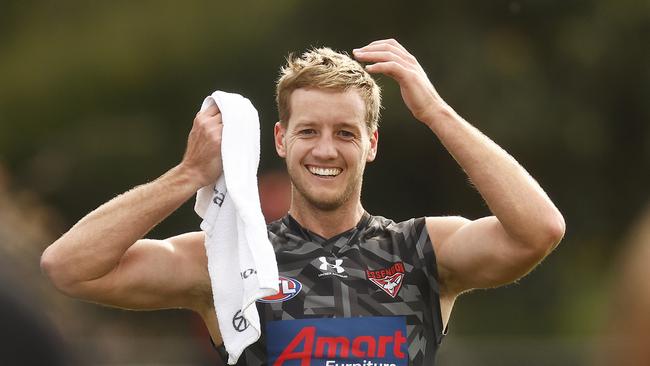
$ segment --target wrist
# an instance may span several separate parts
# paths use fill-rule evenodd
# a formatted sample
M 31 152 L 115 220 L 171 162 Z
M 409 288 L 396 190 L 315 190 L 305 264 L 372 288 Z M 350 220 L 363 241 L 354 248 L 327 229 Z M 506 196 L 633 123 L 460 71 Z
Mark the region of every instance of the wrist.
M 172 184 L 184 187 L 189 191 L 194 192 L 198 191 L 201 188 L 209 184 L 211 182 L 206 182 L 203 176 L 199 170 L 183 162 L 182 162 L 177 165 L 168 171 L 163 177 L 169 175 L 172 179 Z
M 448 126 L 451 121 L 455 120 L 460 119 L 460 116 L 446 103 L 443 102 L 432 105 L 427 114 L 423 117 L 422 122 L 426 125 L 435 133 L 439 131 L 441 127 Z

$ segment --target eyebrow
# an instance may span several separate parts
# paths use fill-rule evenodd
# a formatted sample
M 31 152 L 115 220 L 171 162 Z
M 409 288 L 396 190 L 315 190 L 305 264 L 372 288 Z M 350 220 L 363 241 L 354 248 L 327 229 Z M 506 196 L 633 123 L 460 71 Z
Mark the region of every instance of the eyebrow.
M 334 123 L 334 128 L 343 128 L 350 129 L 358 131 L 361 129 L 358 125 L 350 122 L 338 122 Z M 299 121 L 294 124 L 295 128 L 306 127 L 312 127 L 318 125 L 318 123 L 317 122 L 309 121 Z
M 350 129 L 356 130 L 360 130 L 360 127 L 356 124 L 351 123 L 347 122 L 338 122 L 340 123 L 336 123 L 335 126 L 341 128 L 339 127 L 344 127 Z

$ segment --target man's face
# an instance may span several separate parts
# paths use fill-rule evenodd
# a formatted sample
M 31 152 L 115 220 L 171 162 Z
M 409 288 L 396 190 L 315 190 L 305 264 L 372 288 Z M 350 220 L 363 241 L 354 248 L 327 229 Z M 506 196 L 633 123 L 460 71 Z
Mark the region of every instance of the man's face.
M 293 190 L 292 195 L 293 204 L 308 204 L 321 210 L 331 211 L 354 199 L 358 200 L 360 196 L 362 177 L 366 162 L 374 160 L 376 154 L 378 134 L 368 132 L 365 122 L 365 105 L 358 91 L 353 89 L 344 92 L 310 88 L 294 90 L 290 98 L 291 116 L 285 129 L 278 121 L 274 129 L 276 149 L 279 155 L 285 159 Z

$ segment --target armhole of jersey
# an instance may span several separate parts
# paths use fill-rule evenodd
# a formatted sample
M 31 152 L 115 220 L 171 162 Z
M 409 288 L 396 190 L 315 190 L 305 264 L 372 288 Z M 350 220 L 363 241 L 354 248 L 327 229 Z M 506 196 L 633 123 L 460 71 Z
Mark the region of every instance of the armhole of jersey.
M 448 329 L 448 324 L 443 328 L 442 316 L 440 299 L 439 276 L 437 266 L 437 260 L 433 246 L 432 241 L 426 228 L 426 218 L 422 217 L 413 220 L 413 229 L 417 238 L 416 247 L 417 254 L 422 263 L 429 281 L 430 288 L 433 295 L 432 304 L 436 324 L 435 335 L 437 343 L 440 344 L 443 338 L 447 333 Z

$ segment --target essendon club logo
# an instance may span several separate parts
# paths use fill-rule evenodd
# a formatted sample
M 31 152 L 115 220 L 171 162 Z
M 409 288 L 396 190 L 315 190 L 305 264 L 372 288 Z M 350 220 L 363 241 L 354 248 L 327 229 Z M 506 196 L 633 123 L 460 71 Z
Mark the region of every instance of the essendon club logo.
M 273 321 L 267 323 L 267 330 L 266 341 L 269 366 L 341 366 L 345 365 L 374 366 L 407 366 L 409 361 L 408 342 L 405 316 L 392 317 L 321 318 L 315 318 Z
M 366 270 L 367 278 L 392 297 L 395 298 L 401 287 L 405 273 L 403 262 L 396 262 L 390 267 L 377 270 Z
M 292 278 L 279 276 L 279 292 L 275 295 L 268 296 L 258 300 L 260 302 L 272 303 L 273 302 L 281 302 L 286 301 L 296 296 L 300 292 L 302 288 L 302 284 L 298 281 Z

